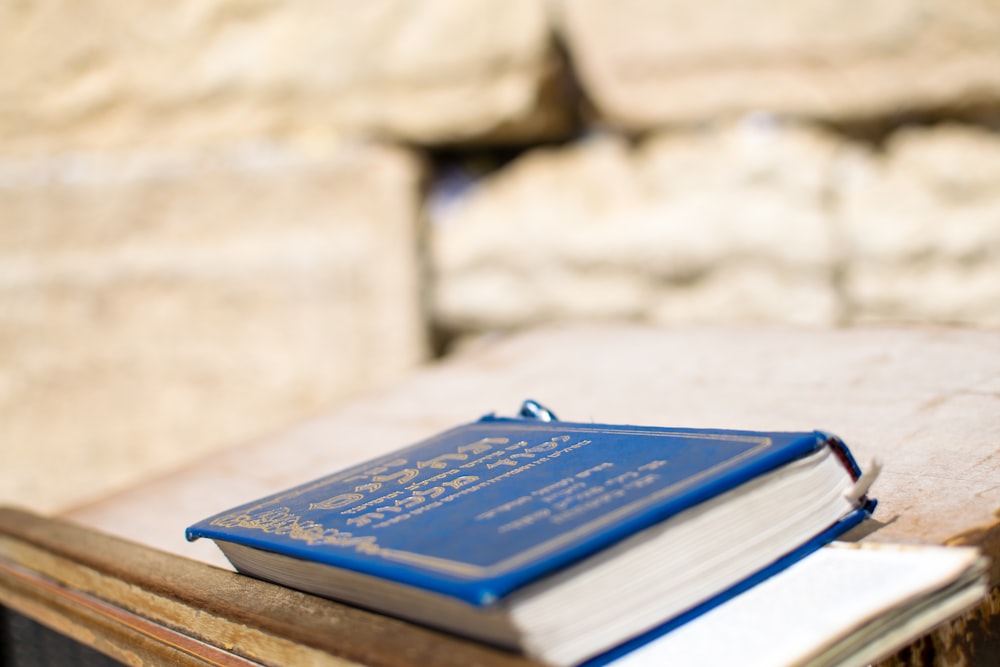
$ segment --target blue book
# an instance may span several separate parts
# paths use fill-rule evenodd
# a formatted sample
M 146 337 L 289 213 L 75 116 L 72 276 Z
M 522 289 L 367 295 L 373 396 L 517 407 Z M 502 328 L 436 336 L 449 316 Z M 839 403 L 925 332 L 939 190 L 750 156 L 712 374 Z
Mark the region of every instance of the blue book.
M 529 401 L 520 418 L 486 416 L 385 456 L 207 518 L 187 529 L 187 539 L 213 538 L 239 572 L 398 616 L 520 651 L 550 664 L 575 665 L 713 603 L 805 555 L 862 521 L 873 508 L 853 457 L 838 438 L 821 432 L 785 433 L 647 427 L 564 422 Z

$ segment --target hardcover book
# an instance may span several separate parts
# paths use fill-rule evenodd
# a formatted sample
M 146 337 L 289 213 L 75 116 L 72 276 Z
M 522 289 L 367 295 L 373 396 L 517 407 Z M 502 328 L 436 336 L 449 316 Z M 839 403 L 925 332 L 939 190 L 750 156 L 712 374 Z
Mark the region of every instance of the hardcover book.
M 212 538 L 239 572 L 419 622 L 525 653 L 552 665 L 575 665 L 692 610 L 705 609 L 814 550 L 863 520 L 874 506 L 853 456 L 839 439 L 823 432 L 780 433 L 629 426 L 563 422 L 529 401 L 518 418 L 489 415 L 388 455 L 210 517 L 188 528 L 187 539 Z

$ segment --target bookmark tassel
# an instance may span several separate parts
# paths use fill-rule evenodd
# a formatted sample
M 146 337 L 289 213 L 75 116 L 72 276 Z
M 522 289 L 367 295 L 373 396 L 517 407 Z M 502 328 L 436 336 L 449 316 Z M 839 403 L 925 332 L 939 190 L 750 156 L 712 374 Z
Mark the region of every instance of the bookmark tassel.
M 852 503 L 856 505 L 861 504 L 861 499 L 865 497 L 867 493 L 881 472 L 883 467 L 881 462 L 878 458 L 873 458 L 867 470 L 862 472 L 862 474 L 852 487 L 845 492 L 845 498 Z

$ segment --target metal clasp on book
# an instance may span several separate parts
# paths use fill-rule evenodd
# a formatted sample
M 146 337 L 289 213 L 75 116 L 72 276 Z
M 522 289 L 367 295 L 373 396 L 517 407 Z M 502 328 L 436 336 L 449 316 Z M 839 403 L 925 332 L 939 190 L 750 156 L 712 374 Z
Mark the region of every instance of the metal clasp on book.
M 519 412 L 519 417 L 541 421 L 545 422 L 558 421 L 558 419 L 553 412 L 536 401 L 530 399 L 523 402 Z

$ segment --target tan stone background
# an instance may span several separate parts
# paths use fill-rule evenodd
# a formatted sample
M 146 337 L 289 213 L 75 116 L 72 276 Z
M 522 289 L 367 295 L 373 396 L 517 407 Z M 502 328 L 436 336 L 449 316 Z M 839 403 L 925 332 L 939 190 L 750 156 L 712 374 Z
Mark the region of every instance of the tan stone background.
M 85 502 L 153 473 L 301 420 L 357 393 L 386 386 L 465 336 L 523 328 L 551 320 L 623 320 L 660 324 L 843 326 L 888 322 L 1000 326 L 1000 0 L 804 0 L 800 2 L 639 0 L 181 0 L 173 3 L 25 0 L 0 5 L 0 501 L 50 511 Z

